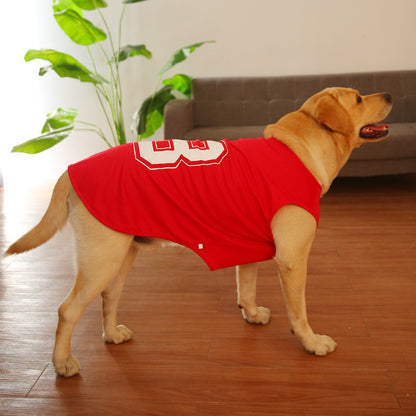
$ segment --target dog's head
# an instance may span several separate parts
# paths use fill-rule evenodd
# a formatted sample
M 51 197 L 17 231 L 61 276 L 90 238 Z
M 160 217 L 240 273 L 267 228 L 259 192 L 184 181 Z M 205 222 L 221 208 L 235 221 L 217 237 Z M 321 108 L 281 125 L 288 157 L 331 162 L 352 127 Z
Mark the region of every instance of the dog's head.
M 380 123 L 390 112 L 392 105 L 392 99 L 389 93 L 380 93 L 364 96 L 360 95 L 358 91 L 346 88 L 328 88 L 313 96 L 304 103 L 300 110 L 310 115 L 319 123 L 326 128 L 335 133 L 339 133 L 348 138 L 353 148 L 370 141 L 378 141 L 384 139 L 388 133 L 388 126 Z
M 353 149 L 366 142 L 383 140 L 388 134 L 388 126 L 380 123 L 391 111 L 392 101 L 390 94 L 381 93 L 363 96 L 357 91 L 349 88 L 328 88 L 314 95 L 306 101 L 300 109 L 284 116 L 276 123 L 267 126 L 263 135 L 268 138 L 273 137 L 280 140 L 291 148 L 320 182 L 325 193 L 330 184 L 347 161 Z

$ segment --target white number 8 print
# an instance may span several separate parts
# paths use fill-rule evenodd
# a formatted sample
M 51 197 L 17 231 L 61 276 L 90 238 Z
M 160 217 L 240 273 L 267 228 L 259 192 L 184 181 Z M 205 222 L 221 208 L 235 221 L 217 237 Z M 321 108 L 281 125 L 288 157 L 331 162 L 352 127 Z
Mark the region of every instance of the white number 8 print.
M 196 140 L 190 141 L 176 139 L 169 140 L 142 142 L 134 142 L 134 149 L 135 159 L 151 170 L 170 169 L 175 169 L 182 163 L 188 166 L 202 166 L 207 165 L 220 164 L 221 162 L 228 153 L 228 149 L 226 143 L 222 141 L 204 141 Z

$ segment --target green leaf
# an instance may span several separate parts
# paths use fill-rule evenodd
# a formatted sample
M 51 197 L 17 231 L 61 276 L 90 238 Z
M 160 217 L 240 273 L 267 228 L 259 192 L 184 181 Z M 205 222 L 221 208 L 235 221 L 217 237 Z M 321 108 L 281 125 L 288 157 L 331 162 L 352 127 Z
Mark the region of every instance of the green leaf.
M 12 152 L 21 152 L 31 154 L 36 154 L 52 147 L 63 140 L 70 135 L 74 128 L 74 121 L 79 112 L 75 109 L 69 109 L 65 110 L 59 107 L 54 114 L 47 114 L 47 118 L 42 129 L 42 135 L 13 147 Z
M 64 10 L 71 9 L 75 11 L 80 15 L 82 16 L 82 9 L 76 5 L 73 1 L 74 0 L 53 0 L 53 11 L 55 12 L 59 12 Z
M 164 116 L 157 110 L 156 109 L 151 112 L 152 113 L 147 114 L 146 121 L 146 131 L 140 136 L 143 138 L 147 138 L 153 135 L 162 125 L 164 120 Z
M 54 146 L 66 138 L 72 131 L 74 127 L 72 126 L 68 126 L 63 128 L 48 132 L 40 136 L 25 142 L 13 147 L 12 152 L 21 152 L 30 154 L 34 154 L 39 153 Z
M 183 61 L 193 52 L 198 48 L 205 44 L 206 43 L 213 43 L 216 41 L 205 41 L 197 43 L 182 48 L 176 51 L 167 62 L 164 66 L 159 73 L 159 75 L 161 75 L 166 72 L 175 65 Z
M 88 20 L 83 18 L 79 13 L 72 9 L 54 12 L 55 19 L 63 31 L 76 43 L 82 45 L 90 45 L 104 40 L 108 37 L 105 32 L 95 26 Z
M 77 6 L 84 10 L 93 10 L 97 8 L 102 8 L 107 7 L 107 3 L 103 0 L 72 0 Z
M 190 99 L 191 98 L 192 88 L 192 78 L 187 75 L 183 74 L 177 74 L 172 77 L 173 78 L 163 80 L 163 84 L 166 85 L 172 85 L 173 89 L 179 91 L 183 94 L 188 98 Z
M 146 1 L 144 0 L 124 0 L 123 3 L 126 4 L 138 3 L 139 2 Z
M 78 110 L 71 108 L 66 110 L 61 108 L 58 108 L 55 113 L 51 114 L 47 114 L 47 118 L 45 122 L 41 132 L 44 133 L 51 132 L 58 129 L 69 126 L 74 123 L 75 118 L 78 114 Z
M 150 136 L 162 125 L 165 105 L 171 100 L 175 98 L 171 93 L 172 87 L 171 85 L 167 85 L 159 90 L 153 95 L 149 97 L 143 102 L 139 112 L 139 122 L 137 130 L 137 134 L 141 135 L 143 139 Z M 159 115 L 155 114 L 157 111 Z
M 127 45 L 121 48 L 118 52 L 118 61 L 120 62 L 125 60 L 131 57 L 139 55 L 146 57 L 148 59 L 152 58 L 152 53 L 147 49 L 145 45 L 141 44 L 142 45 Z M 113 59 L 114 61 L 117 59 Z
M 94 74 L 73 57 L 67 54 L 56 51 L 52 49 L 28 50 L 24 58 L 26 62 L 35 59 L 40 59 L 48 61 L 53 65 L 42 67 L 38 74 L 42 76 L 50 70 L 54 70 L 60 77 L 68 77 L 80 80 L 82 82 L 90 82 L 96 84 L 101 84 L 107 81 L 103 78 Z

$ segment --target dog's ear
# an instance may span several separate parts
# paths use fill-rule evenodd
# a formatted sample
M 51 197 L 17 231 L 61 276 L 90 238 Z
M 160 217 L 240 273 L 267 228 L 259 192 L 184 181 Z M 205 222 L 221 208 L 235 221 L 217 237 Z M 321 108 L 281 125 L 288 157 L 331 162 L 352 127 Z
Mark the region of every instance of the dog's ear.
M 353 131 L 353 123 L 346 109 L 339 103 L 337 91 L 330 91 L 316 102 L 313 114 L 312 114 L 315 119 L 333 131 L 341 133 L 345 135 L 351 134 Z

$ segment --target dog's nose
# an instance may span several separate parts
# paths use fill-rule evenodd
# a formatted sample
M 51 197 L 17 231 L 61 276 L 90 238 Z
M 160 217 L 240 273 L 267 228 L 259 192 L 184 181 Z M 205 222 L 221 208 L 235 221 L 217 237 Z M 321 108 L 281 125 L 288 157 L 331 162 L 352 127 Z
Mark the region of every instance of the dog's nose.
M 392 102 L 392 96 L 390 94 L 386 93 L 384 95 L 385 100 L 389 103 L 391 104 Z

